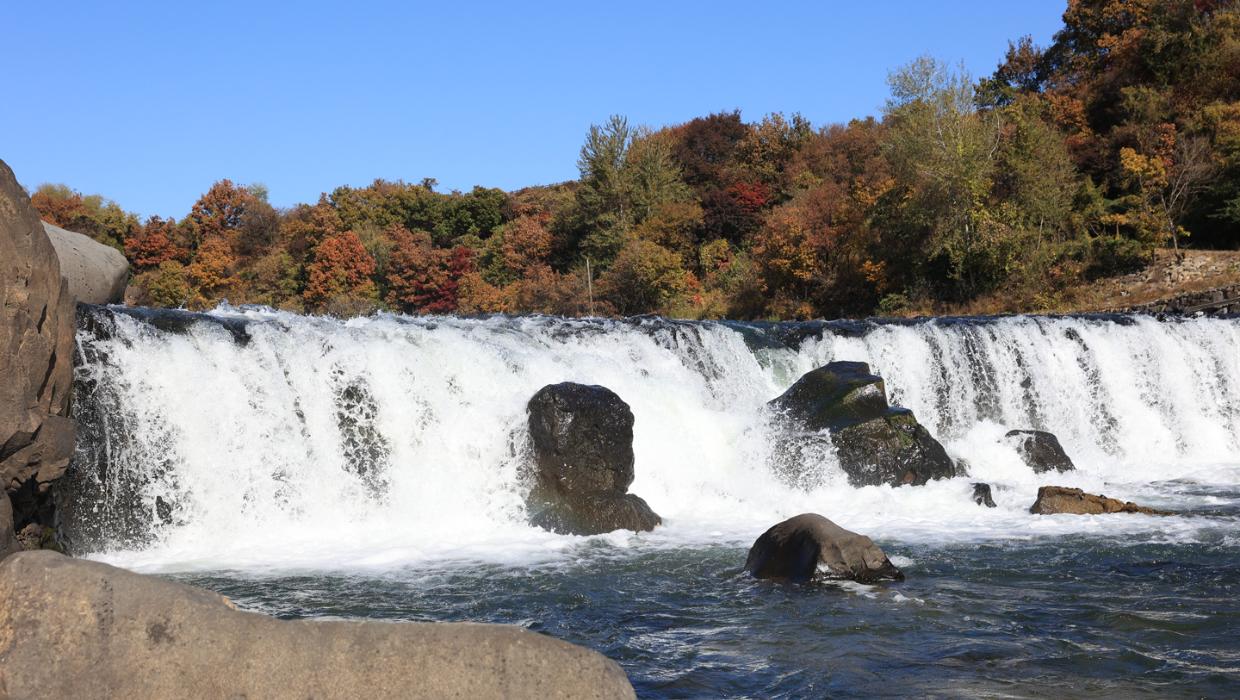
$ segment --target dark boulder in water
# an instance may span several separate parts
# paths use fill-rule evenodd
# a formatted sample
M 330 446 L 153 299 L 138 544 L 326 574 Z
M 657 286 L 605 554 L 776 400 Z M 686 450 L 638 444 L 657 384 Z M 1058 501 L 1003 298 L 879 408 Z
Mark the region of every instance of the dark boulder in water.
M 770 528 L 757 539 L 749 551 L 744 569 L 756 578 L 802 583 L 824 579 L 839 579 L 870 583 L 881 580 L 902 580 L 904 576 L 885 554 L 869 537 L 844 529 L 821 515 L 806 513 L 786 520 Z
M 973 499 L 976 504 L 995 509 L 996 505 L 992 497 L 991 488 L 988 483 L 973 483 Z
M 1080 489 L 1055 486 L 1044 486 L 1039 489 L 1036 501 L 1030 509 L 1032 514 L 1090 514 L 1135 513 L 1153 515 L 1172 515 L 1172 512 L 1154 509 L 1100 495 L 1085 493 Z
M 632 447 L 634 418 L 630 407 L 612 391 L 604 387 L 570 383 L 545 386 L 528 403 L 530 444 L 532 448 L 531 490 L 527 500 L 531 524 L 564 534 L 591 535 L 621 529 L 647 532 L 662 522 L 641 497 L 626 493 L 634 478 L 634 455 Z
M 921 485 L 932 479 L 949 478 L 957 474 L 955 465 L 942 446 L 916 419 L 910 410 L 888 405 L 883 379 L 871 373 L 868 364 L 860 362 L 834 362 L 807 373 L 783 394 L 770 402 L 770 407 L 806 432 L 799 436 L 788 436 L 789 441 L 812 440 L 811 433 L 829 432 L 842 468 L 854 486 L 879 485 Z M 786 455 L 797 452 L 786 447 L 778 451 Z
M 1065 472 L 1075 470 L 1075 466 L 1064 450 L 1057 437 L 1051 432 L 1032 430 L 1012 430 L 1005 434 L 1005 439 L 1014 445 L 1024 461 L 1038 474 L 1050 471 Z

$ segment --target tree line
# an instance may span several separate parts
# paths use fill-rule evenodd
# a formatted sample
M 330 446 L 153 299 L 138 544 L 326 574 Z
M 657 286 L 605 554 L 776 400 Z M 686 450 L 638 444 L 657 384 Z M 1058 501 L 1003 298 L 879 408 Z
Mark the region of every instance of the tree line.
M 262 186 L 216 181 L 182 219 L 139 218 L 99 195 L 85 196 L 62 185 L 41 185 L 31 200 L 46 220 L 121 249 L 133 265 L 135 303 L 207 309 L 222 301 L 342 315 L 385 309 L 408 313 L 662 314 L 693 318 L 803 318 L 905 313 L 991 299 L 996 310 L 1031 311 L 1057 308 L 1065 291 L 1085 280 L 1141 269 L 1160 246 L 1236 247 L 1240 239 L 1240 9 L 1225 0 L 1071 0 L 1051 45 L 1041 48 L 1026 37 L 1012 43 L 994 74 L 976 80 L 961 68 L 925 56 L 890 73 L 890 97 L 880 116 L 817 128 L 799 115 L 771 114 L 749 123 L 737 112 L 722 112 L 655 130 L 616 116 L 589 129 L 580 152 L 578 180 L 508 192 L 488 187 L 442 193 L 433 179 L 412 183 L 377 180 L 366 187 L 339 187 L 312 203 L 277 209 Z

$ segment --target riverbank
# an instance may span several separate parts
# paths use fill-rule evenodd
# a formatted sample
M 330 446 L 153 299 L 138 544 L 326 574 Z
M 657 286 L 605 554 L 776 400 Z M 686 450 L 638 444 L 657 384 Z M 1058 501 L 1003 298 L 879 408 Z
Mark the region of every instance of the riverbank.
M 1220 250 L 1183 250 L 1181 259 L 1170 249 L 1159 249 L 1152 264 L 1142 270 L 1119 276 L 1107 277 L 1033 294 L 1020 294 L 1005 290 L 961 304 L 915 305 L 896 314 L 905 317 L 930 316 L 967 316 L 1024 313 L 1052 313 L 1057 314 L 1140 311 L 1158 313 L 1166 311 L 1193 311 L 1198 304 L 1234 298 L 1240 287 L 1240 251 Z

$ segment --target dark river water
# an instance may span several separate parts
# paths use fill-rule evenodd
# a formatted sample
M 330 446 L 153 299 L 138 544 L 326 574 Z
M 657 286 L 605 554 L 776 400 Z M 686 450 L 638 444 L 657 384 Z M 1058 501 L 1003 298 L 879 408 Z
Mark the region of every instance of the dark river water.
M 571 563 L 519 568 L 458 562 L 438 568 L 390 571 L 380 575 L 316 574 L 270 577 L 224 572 L 174 578 L 222 592 L 243 607 L 288 618 L 321 617 L 433 621 L 476 621 L 514 624 L 598 650 L 623 665 L 640 697 L 1240 697 L 1240 541 L 1233 523 L 1202 533 L 1196 543 L 1162 542 L 1157 534 L 1112 538 L 1080 535 L 938 547 L 879 542 L 906 569 L 906 581 L 867 588 L 856 584 L 799 586 L 754 581 L 739 570 L 747 550 L 739 546 L 623 551 L 598 542 L 585 544 Z

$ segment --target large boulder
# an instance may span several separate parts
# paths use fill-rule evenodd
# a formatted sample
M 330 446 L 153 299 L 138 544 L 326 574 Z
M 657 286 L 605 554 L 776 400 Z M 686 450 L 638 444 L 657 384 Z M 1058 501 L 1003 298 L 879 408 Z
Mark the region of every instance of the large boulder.
M 124 255 L 114 248 L 99 243 L 87 236 L 61 228 L 46 222 L 41 223 L 56 252 L 62 277 L 66 280 L 70 294 L 79 302 L 93 304 L 118 303 L 122 301 L 129 276 L 129 265 Z
M 1029 511 L 1034 514 L 1090 514 L 1135 513 L 1154 515 L 1172 515 L 1173 513 L 1146 507 L 1101 495 L 1085 493 L 1080 489 L 1055 486 L 1045 486 L 1040 488 L 1035 502 Z
M 357 621 L 287 621 L 237 610 L 226 598 L 205 590 L 92 562 L 43 551 L 16 554 L 0 563 L 0 695 L 17 698 L 175 698 L 179 697 L 386 698 L 499 698 L 503 697 L 632 698 L 636 696 L 620 666 L 596 652 L 516 627 L 503 625 Z
M 1014 445 L 1024 461 L 1036 474 L 1050 471 L 1065 472 L 1075 470 L 1075 466 L 1064 450 L 1057 437 L 1051 432 L 1032 430 L 1012 430 L 1005 434 L 1005 440 Z
M 792 423 L 798 430 L 785 435 L 786 443 L 776 452 L 797 463 L 801 445 L 812 444 L 823 431 L 828 432 L 841 466 L 854 486 L 879 485 L 921 485 L 932 479 L 956 476 L 956 466 L 941 445 L 916 419 L 912 412 L 903 408 L 889 406 L 882 378 L 871 373 L 869 366 L 861 362 L 832 362 L 804 375 L 783 394 L 767 404 L 773 411 Z
M 527 502 L 531 522 L 539 527 L 565 534 L 591 535 L 621 529 L 649 531 L 662 522 L 641 497 L 626 493 L 634 478 L 634 455 L 632 445 L 634 417 L 628 405 L 608 388 L 568 382 L 546 386 L 537 392 L 527 405 L 532 459 L 528 475 L 531 487 Z
M 0 486 L 10 493 L 19 526 L 39 511 L 45 511 L 50 498 L 50 484 L 64 474 L 73 452 L 75 428 L 69 414 L 73 377 L 73 360 L 75 325 L 74 300 L 62 278 L 57 255 L 27 195 L 7 165 L 0 161 Z
M 770 528 L 757 539 L 749 551 L 744 569 L 757 578 L 803 583 L 823 579 L 841 579 L 869 583 L 884 579 L 901 580 L 904 576 L 870 538 L 847 530 L 818 514 L 808 513 L 790 518 Z

